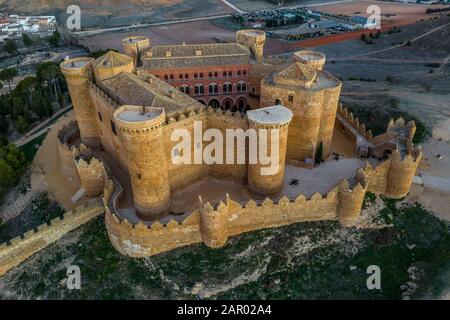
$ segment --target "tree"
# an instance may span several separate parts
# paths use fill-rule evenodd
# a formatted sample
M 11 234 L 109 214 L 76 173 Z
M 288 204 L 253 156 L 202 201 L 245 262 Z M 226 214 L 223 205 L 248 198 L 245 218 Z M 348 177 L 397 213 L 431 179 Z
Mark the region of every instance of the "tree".
M 13 169 L 11 167 L 4 159 L 0 159 L 0 188 L 1 186 L 3 190 L 11 186 L 15 183 L 15 173 Z
M 15 41 L 11 39 L 9 39 L 5 41 L 4 48 L 5 51 L 10 54 L 13 54 L 17 52 L 17 45 Z
M 18 83 L 14 91 L 14 93 L 19 95 L 23 97 L 26 101 L 28 105 L 29 108 L 31 108 L 33 103 L 33 92 L 35 91 L 39 84 L 37 77 L 31 76 L 27 77 L 26 77 Z
M 318 150 L 317 149 L 315 160 L 316 164 L 320 164 L 320 163 L 324 162 L 323 155 L 323 142 L 321 141 L 319 145 Z
M 28 47 L 32 46 L 33 44 L 33 40 L 27 35 L 29 34 L 23 33 L 22 36 L 22 40 L 25 46 Z
M 38 66 L 36 71 L 36 75 L 39 81 L 43 82 L 49 85 L 50 91 L 51 96 L 57 99 L 58 94 L 61 93 L 60 82 L 62 75 L 59 67 L 56 63 L 52 62 L 47 62 L 39 65 Z
M 9 123 L 7 119 L 3 116 L 0 116 L 0 142 L 4 133 L 5 135 L 8 131 L 9 127 Z
M 24 153 L 14 144 L 9 144 L 7 145 L 6 150 L 6 154 L 5 159 L 8 164 L 13 170 L 17 171 L 22 169 L 26 162 L 26 158 Z
M 58 102 L 61 109 L 63 109 L 65 105 L 65 98 L 63 93 L 60 93 L 58 96 Z
M 54 46 L 58 46 L 60 42 L 61 38 L 61 35 L 58 30 L 55 30 L 52 35 L 49 39 L 49 43 Z
M 19 115 L 16 121 L 16 127 L 19 132 L 23 134 L 24 133 L 26 133 L 29 129 L 30 126 L 28 120 L 24 117 Z
M 11 93 L 11 83 L 15 76 L 16 77 L 18 74 L 18 72 L 16 68 L 6 68 L 0 71 L 0 80 L 3 81 L 7 81 L 9 86 L 9 90 Z

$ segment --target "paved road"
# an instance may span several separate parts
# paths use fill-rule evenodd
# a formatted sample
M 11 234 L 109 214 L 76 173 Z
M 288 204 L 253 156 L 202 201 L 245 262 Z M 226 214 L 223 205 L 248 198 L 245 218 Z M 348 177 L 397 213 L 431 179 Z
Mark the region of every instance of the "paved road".
M 128 26 L 116 27 L 99 29 L 83 31 L 72 32 L 73 35 L 78 36 L 88 36 L 106 32 L 117 31 L 129 29 L 141 28 L 146 27 L 166 25 L 183 23 L 207 20 L 217 19 L 222 18 L 229 17 L 233 14 L 222 14 L 220 15 L 216 15 L 199 17 L 195 18 L 183 19 L 173 20 L 161 22 L 146 24 L 140 24 Z
M 427 175 L 422 173 L 421 177 L 423 186 L 430 189 L 436 190 L 447 193 L 450 193 L 450 179 L 441 177 Z

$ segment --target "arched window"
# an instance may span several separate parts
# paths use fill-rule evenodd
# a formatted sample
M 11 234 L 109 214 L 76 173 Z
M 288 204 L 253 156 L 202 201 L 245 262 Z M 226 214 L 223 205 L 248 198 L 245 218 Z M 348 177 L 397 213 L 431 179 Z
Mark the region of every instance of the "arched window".
M 189 79 L 189 74 L 186 73 L 184 77 L 185 79 Z
M 201 85 L 196 85 L 194 89 L 194 91 L 195 95 L 199 95 L 203 93 L 203 86 Z
M 210 84 L 208 88 L 209 93 L 210 95 L 214 94 L 218 94 L 218 85 L 216 84 Z
M 168 75 L 166 75 L 168 74 L 164 75 L 164 80 L 166 80 L 167 82 L 168 78 Z
M 233 74 L 232 71 L 229 71 L 228 74 L 229 77 L 232 77 Z
M 170 74 L 170 80 L 174 80 L 174 75 L 172 74 Z
M 190 94 L 190 90 L 189 86 L 186 86 L 184 85 L 180 87 L 180 91 L 184 93 L 189 95 Z
M 198 78 L 198 74 L 196 73 L 194 73 L 194 79 L 197 79 Z
M 239 69 L 237 72 L 237 76 L 241 76 L 241 71 Z
M 226 77 L 227 76 L 227 72 L 225 71 L 223 71 L 223 77 Z
M 179 74 L 179 79 L 183 79 L 183 74 Z
M 199 78 L 202 79 L 203 79 L 203 73 L 199 73 Z
M 213 73 L 211 72 L 209 72 L 208 75 L 209 78 L 212 78 L 213 77 Z
M 247 71 L 245 70 L 241 73 L 245 76 L 247 75 Z
M 247 86 L 245 82 L 241 82 L 237 84 L 237 91 L 240 92 L 245 92 L 247 90 Z
M 214 78 L 218 78 L 218 73 L 216 72 L 214 72 Z
M 232 91 L 232 84 L 230 83 L 226 83 L 224 84 L 223 85 L 223 93 L 231 93 Z

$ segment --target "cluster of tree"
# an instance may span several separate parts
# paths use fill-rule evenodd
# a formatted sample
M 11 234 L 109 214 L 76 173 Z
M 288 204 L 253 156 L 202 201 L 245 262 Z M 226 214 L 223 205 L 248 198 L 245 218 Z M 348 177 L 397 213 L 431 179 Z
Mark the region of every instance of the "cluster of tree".
M 380 36 L 381 32 L 379 31 L 377 31 L 374 35 L 371 31 L 368 36 L 367 34 L 361 34 L 361 40 L 365 42 L 367 44 L 373 44 L 373 39 L 378 39 Z
M 427 8 L 426 10 L 426 14 L 429 14 L 441 12 L 450 11 L 450 7 L 446 7 L 442 8 Z
M 61 35 L 58 30 L 55 30 L 52 35 L 51 35 L 49 39 L 49 43 L 54 46 L 58 46 L 60 43 L 61 39 Z
M 0 139 L 0 196 L 4 195 L 5 191 L 17 183 L 17 181 L 24 169 L 27 161 L 24 152 L 19 149 L 16 145 L 12 144 L 8 144 L 5 139 Z
M 0 96 L 0 134 L 6 135 L 12 121 L 16 128 L 20 133 L 24 133 L 28 131 L 31 123 L 49 117 L 53 114 L 52 102 L 54 101 L 59 103 L 62 108 L 65 104 L 64 97 L 67 90 L 67 85 L 64 78 L 61 73 L 58 64 L 51 62 L 47 62 L 39 65 L 36 71 L 36 76 L 30 76 L 25 78 L 18 83 L 15 89 L 6 94 Z M 5 69 L 0 72 L 0 79 L 11 82 L 18 71 L 13 68 Z M 8 78 L 1 76 L 5 72 L 8 76 Z

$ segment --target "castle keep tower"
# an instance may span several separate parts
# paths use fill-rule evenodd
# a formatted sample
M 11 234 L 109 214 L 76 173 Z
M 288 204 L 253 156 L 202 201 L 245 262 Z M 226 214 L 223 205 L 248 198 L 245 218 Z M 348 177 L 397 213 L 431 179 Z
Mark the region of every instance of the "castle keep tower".
M 293 119 L 289 129 L 289 140 L 287 152 L 287 158 L 309 166 L 313 165 L 317 150 L 322 142 L 324 158 L 329 155 L 341 87 L 341 82 L 331 75 L 321 70 L 326 58 L 321 54 L 315 55 L 308 53 L 298 52 L 293 59 L 297 61 L 280 72 L 269 74 L 261 83 L 261 95 L 260 108 L 280 104 L 290 109 L 293 113 Z
M 265 43 L 266 37 L 265 32 L 261 30 L 251 29 L 241 30 L 237 31 L 236 36 L 236 42 L 248 47 L 252 53 L 255 59 L 259 62 L 263 60 L 263 48 Z
M 122 43 L 123 45 L 123 49 L 125 54 L 132 58 L 134 62 L 134 66 L 138 66 L 140 57 L 140 55 L 142 52 L 150 47 L 150 40 L 147 38 L 143 36 L 131 36 L 131 37 L 124 38 Z
M 288 136 L 288 127 L 293 115 L 290 110 L 281 106 L 275 106 L 246 112 L 250 124 L 250 128 L 255 129 L 258 135 L 258 163 L 256 164 L 249 164 L 248 169 L 248 181 L 249 189 L 255 193 L 261 195 L 269 195 L 277 193 L 281 190 L 283 186 L 285 166 L 286 151 Z M 272 153 L 278 152 L 278 163 L 262 164 L 260 158 L 262 152 L 273 159 Z M 273 141 L 271 141 L 272 130 L 278 130 L 279 136 L 278 143 L 273 144 L 278 146 L 278 150 L 272 150 Z M 259 150 L 259 148 L 263 148 L 261 141 L 261 131 L 266 129 L 267 135 L 267 150 Z M 271 166 L 275 166 L 275 172 L 271 173 L 264 172 Z
M 159 217 L 167 211 L 170 205 L 170 197 L 171 193 L 170 189 L 167 164 L 162 127 L 166 119 L 165 111 L 161 108 L 145 107 L 125 105 L 117 109 L 114 113 L 114 120 L 120 131 L 120 138 L 123 143 L 128 164 L 128 169 L 131 182 L 135 207 L 138 214 L 142 219 L 147 220 L 155 219 Z
M 62 73 L 67 81 L 71 98 L 80 132 L 81 139 L 83 143 L 93 148 L 96 148 L 100 146 L 100 139 L 96 121 L 96 111 L 91 100 L 89 92 L 89 82 L 92 75 L 92 66 L 91 66 L 93 59 L 88 57 L 84 57 L 63 61 L 60 66 Z

